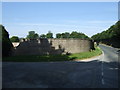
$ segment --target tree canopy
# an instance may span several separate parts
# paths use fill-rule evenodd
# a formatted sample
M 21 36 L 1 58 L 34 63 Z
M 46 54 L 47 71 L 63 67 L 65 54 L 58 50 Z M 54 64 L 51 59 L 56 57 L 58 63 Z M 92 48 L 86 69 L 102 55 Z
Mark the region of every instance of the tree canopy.
M 36 31 L 29 31 L 29 34 L 27 36 L 28 39 L 38 39 L 39 37 L 40 36 L 36 33 L 34 32 Z
M 87 39 L 91 39 L 86 35 L 85 34 L 78 32 L 74 31 L 71 33 L 67 32 L 63 33 L 58 33 L 56 34 L 56 38 L 74 38 Z
M 41 38 L 46 38 L 46 35 L 45 34 L 41 34 L 40 37 Z
M 0 31 L 2 31 L 2 56 L 5 57 L 10 55 L 12 50 L 13 46 L 9 38 L 9 34 L 6 30 L 3 25 L 0 25 Z
M 19 37 L 15 36 L 13 36 L 10 38 L 11 42 L 19 42 L 19 40 L 20 42 Z
M 47 35 L 46 33 L 46 38 L 53 38 L 53 33 L 50 31 L 48 31 Z
M 101 42 L 106 44 L 111 45 L 115 47 L 120 47 L 120 44 L 118 43 L 120 39 L 120 21 L 119 21 L 114 25 L 113 25 L 109 28 L 107 28 L 109 29 L 100 33 L 98 33 L 92 36 L 91 38 L 98 42 Z

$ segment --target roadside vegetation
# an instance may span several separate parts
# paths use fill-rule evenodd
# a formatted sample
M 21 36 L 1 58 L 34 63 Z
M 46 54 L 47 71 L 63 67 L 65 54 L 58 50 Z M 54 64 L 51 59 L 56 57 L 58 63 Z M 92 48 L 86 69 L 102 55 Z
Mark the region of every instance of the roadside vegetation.
M 0 44 L 2 41 L 2 57 L 6 57 L 10 56 L 11 52 L 13 48 L 13 46 L 9 38 L 9 34 L 6 29 L 5 29 L 3 25 L 0 25 L 0 32 L 2 32 L 2 40 L 0 40 Z M 1 46 L 0 45 L 0 47 L 1 47 Z
M 71 57 L 69 58 L 76 57 L 75 59 L 78 60 L 85 59 L 93 57 L 98 56 L 102 54 L 102 51 L 99 47 L 95 47 L 95 50 L 93 50 L 88 52 L 84 52 L 80 53 L 72 54 L 68 57 Z
M 109 29 L 104 31 L 100 33 L 98 33 L 96 34 L 91 37 L 92 39 L 99 43 L 108 44 L 106 45 L 112 46 L 118 48 L 120 48 L 120 42 L 119 44 L 120 38 L 120 21 L 119 21 L 114 24 L 116 25 L 113 25 L 109 28 L 107 28 Z

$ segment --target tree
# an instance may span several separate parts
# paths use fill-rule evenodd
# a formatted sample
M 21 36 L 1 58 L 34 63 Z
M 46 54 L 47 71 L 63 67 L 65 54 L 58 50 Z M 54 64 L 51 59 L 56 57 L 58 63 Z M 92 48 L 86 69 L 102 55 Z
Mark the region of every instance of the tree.
M 86 39 L 90 39 L 88 36 L 82 33 L 80 33 L 75 31 L 74 30 L 71 34 L 67 32 L 60 34 L 61 33 L 56 34 L 56 38 L 75 38 Z
M 16 36 L 14 36 L 10 38 L 11 42 L 19 42 L 20 41 L 18 37 Z
M 70 36 L 71 35 L 67 32 L 65 32 L 63 38 L 69 38 Z
M 70 38 L 77 38 L 78 35 L 76 31 L 74 31 L 70 34 Z
M 34 32 L 36 31 L 29 31 L 29 34 L 27 36 L 28 39 L 38 39 L 39 37 L 40 36 L 36 33 Z
M 120 47 L 120 42 L 119 44 L 120 36 L 120 27 L 119 29 L 120 25 L 120 21 L 119 20 L 116 24 L 115 22 L 115 25 L 113 25 L 109 28 L 107 29 L 109 30 L 106 30 L 100 33 L 98 33 L 92 36 L 91 38 L 98 42 L 101 42 L 106 44 L 111 45 L 114 47 Z
M 46 38 L 46 35 L 45 34 L 41 34 L 40 37 L 41 38 Z
M 61 38 L 62 35 L 59 33 L 57 33 L 56 36 L 56 38 Z
M 6 30 L 3 25 L 0 25 L 0 31 L 2 31 L 2 56 L 5 57 L 10 56 L 11 52 L 12 52 L 13 46 L 9 38 L 9 34 Z M 0 42 L 1 42 L 1 41 L 0 40 Z
M 46 38 L 53 38 L 53 33 L 50 32 L 52 31 L 48 31 L 47 35 L 46 33 Z

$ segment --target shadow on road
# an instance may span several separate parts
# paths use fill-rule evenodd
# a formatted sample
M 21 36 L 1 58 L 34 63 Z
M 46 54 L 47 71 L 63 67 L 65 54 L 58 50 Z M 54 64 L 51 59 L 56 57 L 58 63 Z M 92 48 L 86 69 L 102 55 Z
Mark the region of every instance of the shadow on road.
M 100 88 L 104 87 L 109 88 L 114 87 L 118 87 L 118 63 L 114 62 L 109 63 L 105 62 L 102 62 L 98 60 L 93 60 L 95 61 L 85 62 L 66 61 L 62 62 L 3 62 L 3 83 L 2 81 L 3 88 Z M 103 85 L 102 80 L 104 80 L 104 84 Z M 102 75 L 102 73 L 103 71 L 104 75 Z

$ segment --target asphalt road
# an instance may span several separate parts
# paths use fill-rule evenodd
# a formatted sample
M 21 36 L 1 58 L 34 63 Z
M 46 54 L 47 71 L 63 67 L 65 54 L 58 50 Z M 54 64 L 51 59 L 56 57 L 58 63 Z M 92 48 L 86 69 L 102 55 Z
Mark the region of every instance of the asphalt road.
M 102 45 L 99 45 L 99 46 L 103 51 L 103 56 L 100 60 L 102 61 L 102 66 L 101 64 L 102 73 L 101 71 L 102 75 L 102 81 L 103 87 L 108 88 L 118 88 L 119 83 L 118 79 L 119 81 L 118 73 L 119 75 L 119 63 L 120 57 L 119 59 L 120 52 L 117 51 L 119 50 L 115 48 Z
M 67 62 L 3 62 L 2 65 L 2 77 L 3 75 L 2 82 L 2 88 L 118 88 L 118 56 L 117 49 L 100 45 L 100 46 L 104 52 L 104 54 L 98 60 L 94 60 L 87 62 L 65 61 Z

